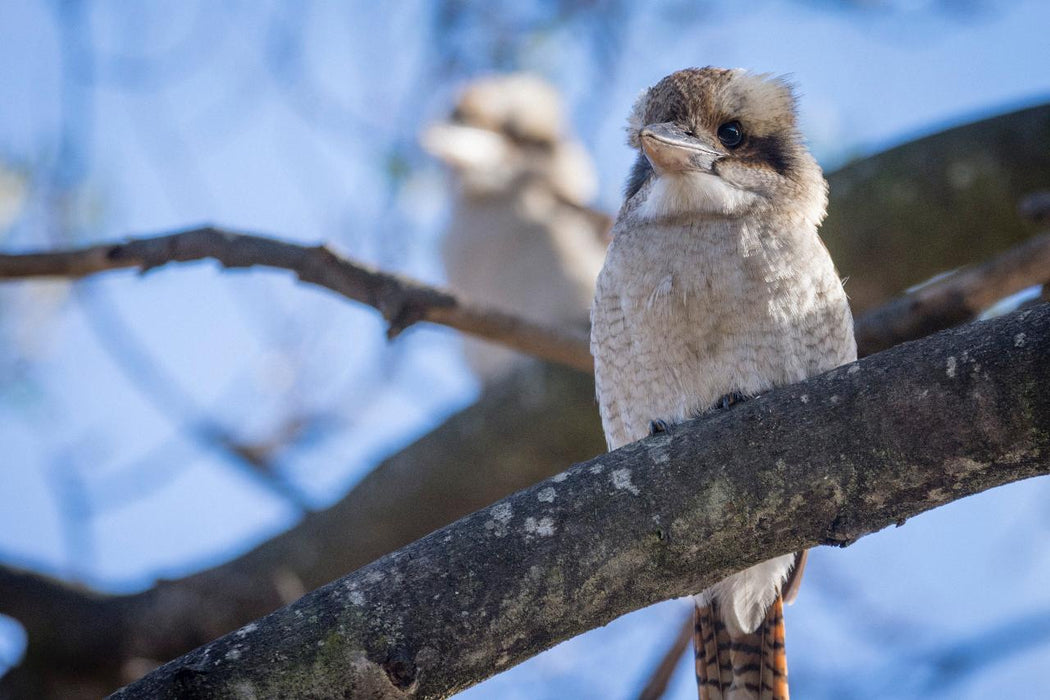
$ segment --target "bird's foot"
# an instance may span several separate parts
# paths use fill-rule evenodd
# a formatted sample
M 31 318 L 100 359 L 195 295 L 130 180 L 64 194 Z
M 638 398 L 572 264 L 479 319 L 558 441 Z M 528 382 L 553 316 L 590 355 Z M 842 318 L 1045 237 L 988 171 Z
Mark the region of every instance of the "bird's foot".
M 649 422 L 649 434 L 650 436 L 662 433 L 666 433 L 669 432 L 669 425 L 663 420 L 658 419 Z
M 717 409 L 726 410 L 738 403 L 741 403 L 751 398 L 738 392 L 731 392 L 724 395 L 716 402 L 715 407 Z

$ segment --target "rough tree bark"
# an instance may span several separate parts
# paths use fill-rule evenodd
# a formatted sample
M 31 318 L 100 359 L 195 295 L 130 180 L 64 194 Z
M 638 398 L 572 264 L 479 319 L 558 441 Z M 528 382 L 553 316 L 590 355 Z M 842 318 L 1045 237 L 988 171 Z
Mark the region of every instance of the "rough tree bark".
M 166 665 L 115 695 L 119 698 L 231 697 L 446 697 L 561 641 L 661 599 L 693 593 L 730 573 L 767 558 L 823 543 L 847 546 L 861 536 L 969 494 L 1050 471 L 1050 306 L 1043 305 L 895 348 L 802 383 L 770 392 L 727 412 L 710 415 L 574 467 L 438 531 L 308 595 L 293 604 Z
M 177 580 L 161 581 L 144 593 L 121 596 L 95 594 L 31 572 L 0 567 L 0 612 L 11 614 L 25 626 L 31 639 L 25 660 L 0 681 L 0 696 L 69 698 L 76 692 L 91 698 L 133 679 L 158 661 L 171 659 L 454 520 L 604 450 L 591 377 L 572 371 L 536 363 L 500 384 L 488 387 L 476 404 L 451 417 L 439 428 L 380 464 L 340 502 L 325 511 L 308 514 L 299 525 L 225 564 Z M 1043 235 L 983 265 L 958 272 L 859 318 L 857 328 L 861 355 L 882 344 L 913 339 L 951 323 L 974 318 L 986 302 L 1050 276 L 1050 241 Z M 61 255 L 32 261 L 39 273 L 54 274 Z

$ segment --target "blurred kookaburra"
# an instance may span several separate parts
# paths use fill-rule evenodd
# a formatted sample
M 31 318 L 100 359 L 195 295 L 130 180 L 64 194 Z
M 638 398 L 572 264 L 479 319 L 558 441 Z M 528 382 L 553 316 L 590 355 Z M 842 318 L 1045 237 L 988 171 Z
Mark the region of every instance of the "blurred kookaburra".
M 423 146 L 449 166 L 456 185 L 453 213 L 442 251 L 450 288 L 472 301 L 505 310 L 545 324 L 585 324 L 595 281 L 604 257 L 606 222 L 585 207 L 596 191 L 595 175 L 588 155 L 566 132 L 560 97 L 554 88 L 534 76 L 518 74 L 480 79 L 465 88 L 449 121 L 427 128 L 422 137 Z M 474 339 L 466 339 L 466 354 L 473 369 L 484 379 L 492 379 L 510 369 L 521 356 L 512 351 Z
M 856 359 L 851 313 L 843 286 L 816 229 L 826 213 L 826 182 L 797 129 L 793 93 L 783 81 L 741 71 L 708 68 L 683 70 L 666 77 L 639 97 L 629 121 L 629 143 L 639 152 L 616 223 L 593 305 L 591 342 L 602 423 L 611 450 L 679 422 L 785 384 L 794 383 Z M 805 554 L 780 556 L 735 574 L 696 596 L 696 668 L 701 698 L 788 698 L 781 603 L 794 595 Z

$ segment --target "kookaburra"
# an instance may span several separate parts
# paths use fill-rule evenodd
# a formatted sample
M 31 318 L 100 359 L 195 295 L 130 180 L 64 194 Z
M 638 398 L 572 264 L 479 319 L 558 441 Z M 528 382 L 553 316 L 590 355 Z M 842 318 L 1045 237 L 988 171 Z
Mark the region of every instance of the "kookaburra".
M 793 92 L 785 81 L 739 70 L 703 68 L 675 72 L 641 94 L 629 119 L 629 144 L 639 151 L 615 225 L 593 304 L 591 342 L 602 422 L 610 450 L 645 437 L 652 432 L 779 386 L 797 382 L 856 359 L 852 318 L 843 285 L 817 232 L 827 204 L 826 184 L 797 127 Z M 737 573 L 696 595 L 696 668 L 701 698 L 788 698 L 787 669 L 783 643 L 782 601 L 794 597 L 805 553 L 778 557 Z
M 592 163 L 581 145 L 570 138 L 565 128 L 560 97 L 554 88 L 535 76 L 516 74 L 479 79 L 465 88 L 448 122 L 430 126 L 421 137 L 424 147 L 448 165 L 456 184 L 454 208 L 442 251 L 450 287 L 471 301 L 505 310 L 538 322 L 554 325 L 574 324 L 585 327 L 596 278 L 604 257 L 606 223 L 585 206 L 595 193 L 596 183 Z M 476 339 L 466 339 L 466 355 L 472 367 L 484 380 L 500 376 L 524 356 Z

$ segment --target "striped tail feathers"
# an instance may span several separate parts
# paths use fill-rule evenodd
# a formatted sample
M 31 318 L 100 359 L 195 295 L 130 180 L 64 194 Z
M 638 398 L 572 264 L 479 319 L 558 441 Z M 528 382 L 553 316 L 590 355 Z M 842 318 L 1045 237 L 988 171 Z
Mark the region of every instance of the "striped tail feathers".
M 710 598 L 706 606 L 696 605 L 695 613 L 694 641 L 696 652 L 696 675 L 700 700 L 789 700 L 787 677 L 787 663 L 784 642 L 783 600 L 779 594 L 767 611 L 762 623 L 754 633 L 732 634 L 725 625 L 716 598 Z
M 762 639 L 761 658 L 761 675 L 760 688 L 762 692 L 760 698 L 772 700 L 789 700 L 788 674 L 785 644 L 785 628 L 782 597 L 778 596 L 770 608 L 760 629 Z
M 705 606 L 696 603 L 694 613 L 694 643 L 697 685 L 700 700 L 726 700 L 726 693 L 732 682 L 732 664 L 729 658 L 730 638 L 719 609 L 717 599 L 711 597 Z

